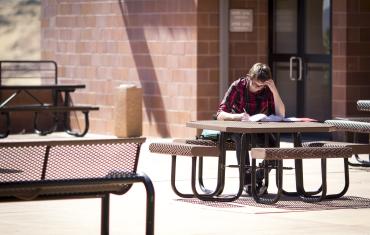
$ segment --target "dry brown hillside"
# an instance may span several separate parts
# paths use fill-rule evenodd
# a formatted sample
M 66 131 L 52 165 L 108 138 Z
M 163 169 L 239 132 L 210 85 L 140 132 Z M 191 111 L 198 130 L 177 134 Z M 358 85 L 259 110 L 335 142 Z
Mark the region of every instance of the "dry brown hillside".
M 40 59 L 40 0 L 0 0 L 0 60 L 10 60 L 15 59 L 19 60 L 26 59 Z

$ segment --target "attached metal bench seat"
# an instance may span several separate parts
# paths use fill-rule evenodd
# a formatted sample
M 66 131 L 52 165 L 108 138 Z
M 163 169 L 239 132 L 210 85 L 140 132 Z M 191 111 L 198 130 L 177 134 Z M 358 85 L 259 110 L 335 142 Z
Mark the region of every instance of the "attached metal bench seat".
M 149 146 L 149 150 L 154 153 L 159 153 L 163 154 L 176 155 L 193 157 L 210 156 L 217 156 L 219 155 L 219 151 L 217 147 L 215 146 L 199 145 L 195 144 L 191 144 L 176 142 L 172 142 L 174 143 L 151 143 Z
M 342 119 L 340 120 L 326 120 L 325 123 L 333 125 L 339 130 L 337 131 L 343 131 L 361 133 L 370 133 L 370 122 L 366 122 L 358 121 L 346 120 Z
M 203 182 L 202 169 L 201 164 L 203 157 L 219 157 L 219 149 L 216 145 L 208 146 L 210 145 L 187 144 L 187 140 L 180 140 L 178 139 L 173 142 L 169 143 L 151 143 L 149 146 L 149 150 L 153 153 L 157 153 L 171 156 L 171 187 L 175 194 L 183 198 L 191 198 L 196 197 L 202 199 L 202 194 L 210 195 L 214 195 L 220 192 L 205 189 Z M 191 183 L 192 193 L 183 193 L 177 188 L 176 183 L 176 162 L 177 156 L 183 156 L 192 158 L 191 175 Z M 197 164 L 197 158 L 199 162 L 198 179 L 198 184 L 203 193 L 200 193 L 199 193 L 196 186 Z
M 146 234 L 154 234 L 154 187 L 149 177 L 137 172 L 137 167 L 141 145 L 146 138 L 120 138 L 118 139 L 99 139 L 27 140 L 17 139 L 2 141 L 0 147 L 0 202 L 32 200 L 41 200 L 87 198 L 101 198 L 101 234 L 109 234 L 109 193 L 122 194 L 128 192 L 133 183 L 143 183 L 146 190 Z
M 355 154 L 365 154 L 370 153 L 370 146 L 369 144 L 355 143 L 347 142 L 327 141 L 313 141 L 311 142 L 303 142 L 302 145 L 304 147 L 348 147 L 352 149 L 352 153 Z
M 358 110 L 365 111 L 370 111 L 370 100 L 358 100 L 357 102 L 357 106 Z
M 297 185 L 297 193 L 304 201 L 311 202 L 320 201 L 324 199 L 334 198 L 338 198 L 344 195 L 348 189 L 349 185 L 348 158 L 350 158 L 352 154 L 352 148 L 348 147 L 296 147 L 292 148 L 252 148 L 251 152 L 252 162 L 252 194 L 256 202 L 267 204 L 277 203 L 283 191 L 282 187 L 283 183 L 283 160 L 290 159 L 321 159 L 321 172 L 322 184 L 321 189 L 316 192 L 322 192 L 320 196 L 315 196 L 305 193 L 303 185 Z M 271 160 L 277 160 L 278 165 L 276 174 L 278 191 L 274 198 L 266 198 L 257 194 L 256 185 L 256 159 Z M 326 158 L 344 158 L 344 165 L 345 185 L 342 191 L 338 194 L 326 195 L 327 190 L 326 173 Z M 297 180 L 297 182 L 303 182 L 303 178 L 302 180 Z
M 202 145 L 211 146 L 217 146 L 218 144 L 218 142 L 213 140 L 201 139 L 175 139 L 174 142 L 179 142 L 183 141 L 188 144 Z M 226 141 L 225 144 L 225 149 L 231 151 L 236 150 L 236 146 L 234 142 L 232 141 Z
M 71 135 L 78 137 L 82 137 L 88 132 L 89 128 L 89 111 L 95 111 L 99 110 L 99 107 L 89 106 L 54 106 L 49 104 L 39 105 L 32 104 L 28 105 L 16 106 L 11 106 L 1 107 L 0 114 L 5 116 L 5 128 L 6 126 L 5 132 L 0 134 L 0 138 L 4 138 L 8 136 L 10 132 L 11 123 L 10 114 L 12 112 L 33 112 L 35 113 L 33 121 L 35 132 L 41 135 L 49 134 L 57 130 L 58 121 L 56 115 L 54 114 L 54 125 L 50 129 L 46 130 L 41 130 L 38 126 L 38 114 L 47 112 L 49 113 L 64 113 L 80 111 L 84 114 L 84 118 L 85 122 L 84 129 L 80 133 L 70 130 L 70 127 L 66 121 L 64 123 L 64 131 Z
M 325 123 L 331 124 L 335 126 L 338 130 L 338 131 L 349 132 L 353 133 L 354 135 L 354 142 L 356 142 L 356 138 L 358 133 L 364 133 L 370 135 L 370 119 L 366 118 L 347 118 L 349 119 L 330 120 L 326 120 Z M 356 161 L 359 163 L 354 163 L 350 162 L 348 163 L 352 166 L 359 166 L 370 167 L 370 158 L 369 156 L 369 160 L 363 160 L 357 155 L 360 154 L 370 154 L 370 150 L 364 146 L 358 146 L 354 144 L 353 145 L 354 150 L 354 154 Z M 364 105 L 366 105 L 366 107 L 362 107 L 364 111 L 365 110 L 369 102 L 364 101 Z M 356 151 L 359 147 L 359 150 L 363 149 L 363 151 Z M 343 145 L 347 145 L 350 143 L 347 143 Z

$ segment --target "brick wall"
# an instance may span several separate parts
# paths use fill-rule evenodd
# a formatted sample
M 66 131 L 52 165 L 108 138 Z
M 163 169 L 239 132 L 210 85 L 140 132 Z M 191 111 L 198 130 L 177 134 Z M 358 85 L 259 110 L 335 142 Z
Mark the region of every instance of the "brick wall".
M 101 133 L 112 133 L 114 125 L 113 120 L 114 88 L 123 83 L 135 83 L 143 88 L 144 135 L 181 137 L 194 136 L 195 130 L 183 127 L 186 121 L 197 119 L 209 119 L 218 107 L 219 65 L 219 0 L 97 0 L 93 1 L 81 0 L 42 0 L 42 58 L 56 60 L 60 66 L 59 73 L 62 82 L 87 84 L 87 89 L 78 91 L 74 97 L 74 103 L 99 105 L 101 112 L 91 114 L 91 131 Z M 364 115 L 356 110 L 355 102 L 359 99 L 370 99 L 370 18 L 370 2 L 366 0 L 333 0 L 333 67 L 332 86 L 333 116 Z M 253 33 L 230 33 L 229 50 L 230 54 L 229 83 L 248 72 L 249 68 L 256 62 L 267 63 L 268 49 L 268 0 L 229 0 L 230 9 L 244 8 L 253 10 L 254 18 Z
M 60 82 L 65 83 L 83 83 L 88 87 L 75 93 L 73 99 L 74 103 L 96 105 L 100 106 L 100 112 L 91 112 L 91 131 L 98 133 L 113 133 L 114 90 L 120 83 L 133 83 L 143 88 L 143 136 L 180 137 L 194 136 L 197 132 L 183 125 L 188 121 L 198 119 L 210 119 L 217 109 L 219 102 L 219 0 L 97 0 L 93 1 L 83 0 L 42 0 L 42 58 L 56 60 L 59 65 Z M 240 8 L 253 9 L 254 18 L 253 33 L 230 33 L 229 51 L 230 55 L 229 83 L 248 72 L 249 68 L 256 62 L 267 62 L 267 37 L 268 31 L 267 0 L 230 0 L 230 8 Z M 83 121 L 78 115 L 77 123 Z
M 197 7 L 194 0 L 165 0 L 161 1 L 147 0 L 98 0 L 94 1 L 80 0 L 42 0 L 42 58 L 56 60 L 59 65 L 60 81 L 71 83 L 86 83 L 87 89 L 79 91 L 74 94 L 74 103 L 96 105 L 100 106 L 100 112 L 91 113 L 91 131 L 99 133 L 112 133 L 114 125 L 113 118 L 114 88 L 123 83 L 134 83 L 143 88 L 143 136 L 167 136 L 178 137 L 195 135 L 195 130 L 184 127 L 185 122 L 196 119 L 198 106 L 197 99 L 198 79 L 203 73 L 197 71 Z
M 340 116 L 367 115 L 363 112 L 356 111 L 356 101 L 360 99 L 370 99 L 370 9 L 370 1 L 364 0 L 340 0 L 338 1 L 332 1 L 333 7 L 333 73 L 332 86 L 333 116 Z
M 101 108 L 98 113 L 91 113 L 91 131 L 101 133 L 113 133 L 114 88 L 123 83 L 134 83 L 143 88 L 143 135 L 156 136 L 186 137 L 195 135 L 195 130 L 183 126 L 188 121 L 198 119 L 208 119 L 216 112 L 219 102 L 218 88 L 219 84 L 219 2 L 214 0 L 202 0 L 198 1 L 188 0 L 104 0 L 89 1 L 85 0 L 42 0 L 42 58 L 56 60 L 59 65 L 60 81 L 67 83 L 86 83 L 87 89 L 74 93 L 74 103 L 97 105 Z M 254 0 L 237 1 L 231 0 L 229 8 L 249 8 L 254 10 L 254 31 L 250 33 L 230 33 L 230 76 L 229 83 L 247 72 L 253 63 L 258 61 L 267 62 L 267 0 L 260 1 Z

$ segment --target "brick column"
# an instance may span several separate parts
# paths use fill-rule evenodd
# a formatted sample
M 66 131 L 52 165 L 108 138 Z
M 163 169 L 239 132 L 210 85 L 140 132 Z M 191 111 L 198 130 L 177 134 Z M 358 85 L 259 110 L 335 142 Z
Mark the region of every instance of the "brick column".
M 333 1 L 333 38 L 332 42 L 333 48 L 333 61 L 332 98 L 333 106 L 332 110 L 333 116 L 353 116 L 358 115 L 363 116 L 367 113 L 357 111 L 356 106 L 356 101 L 360 99 L 370 99 L 370 68 L 370 2 L 365 0 L 343 0 L 339 1 Z

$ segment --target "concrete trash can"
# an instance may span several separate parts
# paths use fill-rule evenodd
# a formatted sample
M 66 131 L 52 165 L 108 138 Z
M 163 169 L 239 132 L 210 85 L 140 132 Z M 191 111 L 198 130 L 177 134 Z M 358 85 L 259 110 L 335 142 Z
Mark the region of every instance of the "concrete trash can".
M 137 137 L 142 135 L 142 89 L 130 84 L 122 84 L 116 88 L 115 94 L 114 117 L 114 134 L 118 137 Z

